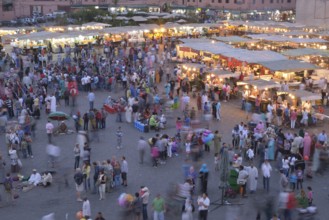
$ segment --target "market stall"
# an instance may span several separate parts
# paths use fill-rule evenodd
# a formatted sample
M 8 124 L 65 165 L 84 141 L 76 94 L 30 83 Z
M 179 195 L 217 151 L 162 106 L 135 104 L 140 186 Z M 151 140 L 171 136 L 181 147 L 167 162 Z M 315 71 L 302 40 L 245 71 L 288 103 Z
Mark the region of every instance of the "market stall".
M 268 103 L 270 103 L 274 94 L 274 92 L 280 88 L 280 84 L 277 83 L 273 81 L 268 81 L 260 79 L 258 80 L 252 80 L 248 81 L 238 82 L 237 85 L 243 86 L 243 92 L 246 96 L 246 101 L 247 101 L 251 103 L 254 108 L 255 106 L 256 102 L 256 98 L 260 100 L 260 111 L 262 112 L 266 112 Z
M 302 78 L 308 75 L 308 71 L 313 71 L 311 70 L 319 69 L 320 68 L 310 63 L 305 62 L 297 60 L 280 60 L 278 61 L 273 61 L 259 62 L 260 65 L 264 67 L 267 71 L 274 73 L 273 75 L 273 79 L 279 82 L 281 81 L 285 81 L 289 82 L 292 86 L 298 86 Z

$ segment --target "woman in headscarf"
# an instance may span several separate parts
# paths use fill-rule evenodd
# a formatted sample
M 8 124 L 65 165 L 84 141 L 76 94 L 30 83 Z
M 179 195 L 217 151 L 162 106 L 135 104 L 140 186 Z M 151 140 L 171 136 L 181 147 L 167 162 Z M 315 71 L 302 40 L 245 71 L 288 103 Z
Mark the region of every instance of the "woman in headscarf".
M 193 213 L 195 209 L 193 204 L 192 203 L 191 199 L 187 198 L 185 201 L 185 203 L 182 208 L 182 220 L 193 220 Z
M 311 146 L 312 140 L 311 136 L 306 132 L 303 140 L 303 157 L 310 157 L 311 150 Z
M 209 171 L 206 164 L 203 164 L 199 172 L 199 176 L 201 184 L 201 189 L 202 193 L 207 193 L 207 187 L 208 179 Z

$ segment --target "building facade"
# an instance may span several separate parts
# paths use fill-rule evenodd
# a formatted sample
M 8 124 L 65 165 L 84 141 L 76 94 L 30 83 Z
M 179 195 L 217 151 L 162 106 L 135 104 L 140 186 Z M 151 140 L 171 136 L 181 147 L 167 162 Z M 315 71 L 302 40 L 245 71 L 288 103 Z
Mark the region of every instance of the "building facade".
M 329 27 L 329 0 L 297 0 L 296 9 L 296 19 L 297 23 L 306 24 L 304 25 L 320 26 Z
M 39 12 L 45 14 L 51 13 L 57 10 L 63 10 L 68 11 L 72 8 L 92 6 L 100 6 L 105 7 L 118 6 L 123 7 L 135 5 L 137 7 L 140 5 L 157 5 L 161 6 L 165 4 L 171 5 L 200 8 L 204 8 L 224 10 L 246 11 L 247 10 L 294 10 L 296 5 L 296 0 L 171 0 L 167 1 L 159 0 L 0 0 L 0 20 L 11 20 L 19 17 L 30 16 L 35 12 Z

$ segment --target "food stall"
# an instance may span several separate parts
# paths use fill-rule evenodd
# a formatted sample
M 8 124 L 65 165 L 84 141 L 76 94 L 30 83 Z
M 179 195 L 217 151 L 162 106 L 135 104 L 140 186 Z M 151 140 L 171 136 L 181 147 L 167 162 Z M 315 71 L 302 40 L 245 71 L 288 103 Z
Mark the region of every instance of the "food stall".
M 294 49 L 283 51 L 282 54 L 291 58 L 298 59 L 298 58 L 311 63 L 319 66 L 323 68 L 329 68 L 329 50 L 323 49 L 304 48 L 300 48 L 298 49 Z
M 267 71 L 269 71 L 273 73 L 273 80 L 278 82 L 283 81 L 287 81 L 289 86 L 289 87 L 294 88 L 298 87 L 302 78 L 308 76 L 308 71 L 313 71 L 311 70 L 319 69 L 320 68 L 310 63 L 305 62 L 298 60 L 280 60 L 278 61 L 272 61 L 260 62 L 259 64 L 264 67 Z
M 327 116 L 322 113 L 324 113 L 323 109 L 321 105 L 321 94 L 303 90 L 294 90 L 288 92 L 286 97 L 288 98 L 284 101 L 286 107 L 288 103 L 289 103 L 292 109 L 296 109 L 298 114 L 298 116 L 297 120 L 300 121 L 302 117 L 302 111 L 305 107 L 306 110 L 309 114 L 309 120 L 308 124 L 310 125 L 314 124 L 317 120 L 319 120 L 323 121 Z
M 239 86 L 243 86 L 244 94 L 247 94 L 247 101 L 251 103 L 253 107 L 255 106 L 255 102 L 258 95 L 260 96 L 261 102 L 260 108 L 261 112 L 266 112 L 267 110 L 267 105 L 272 101 L 272 97 L 274 93 L 274 91 L 278 90 L 280 88 L 280 84 L 277 83 L 273 81 L 268 81 L 261 79 L 257 79 L 259 80 L 254 80 L 239 82 L 236 84 Z

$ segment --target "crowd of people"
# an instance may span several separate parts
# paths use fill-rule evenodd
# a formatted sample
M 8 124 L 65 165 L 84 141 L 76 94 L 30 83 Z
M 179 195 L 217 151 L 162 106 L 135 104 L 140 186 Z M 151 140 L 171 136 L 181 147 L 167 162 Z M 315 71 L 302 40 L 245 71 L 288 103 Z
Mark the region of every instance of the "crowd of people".
M 124 141 L 127 136 L 120 123 L 124 121 L 128 123 L 141 122 L 157 132 L 148 140 L 143 134 L 136 143 L 140 165 L 145 163 L 150 156 L 153 167 L 163 166 L 176 156 L 183 155 L 184 163 L 194 163 L 213 152 L 215 171 L 209 171 L 210 162 L 203 163 L 197 173 L 196 166 L 186 166 L 183 181 L 170 199 L 179 197 L 182 220 L 193 220 L 194 204 L 197 204 L 199 219 L 206 220 L 210 204 L 208 194 L 208 178 L 211 172 L 222 172 L 221 160 L 227 155 L 228 167 L 238 173 L 235 183 L 239 186 L 239 192 L 244 199 L 248 193 L 257 194 L 258 178 L 262 176 L 264 190 L 269 193 L 273 184 L 271 178 L 272 172 L 276 169 L 280 171 L 280 186 L 282 194 L 292 190 L 304 190 L 304 179 L 313 177 L 314 172 L 323 173 L 327 162 L 327 136 L 325 131 L 318 133 L 308 132 L 306 127 L 297 131 L 284 128 L 280 120 L 286 113 L 283 109 L 276 126 L 272 124 L 272 120 L 265 120 L 260 117 L 256 118 L 256 125 L 241 122 L 232 129 L 232 143 L 225 143 L 217 128 L 222 118 L 222 101 L 227 102 L 230 98 L 231 87 L 227 83 L 225 97 L 215 97 L 212 90 L 204 88 L 196 94 L 190 93 L 192 89 L 188 80 L 177 77 L 177 69 L 171 62 L 171 57 L 175 53 L 175 43 L 167 41 L 161 45 L 155 40 L 149 40 L 143 47 L 123 41 L 118 46 L 112 42 L 105 42 L 103 47 L 90 45 L 82 47 L 77 46 L 71 50 L 67 48 L 53 60 L 51 54 L 45 62 L 40 58 L 39 53 L 43 56 L 46 51 L 39 49 L 23 58 L 15 49 L 12 55 L 16 62 L 9 67 L 10 74 L 4 78 L 0 79 L 1 97 L 0 101 L 1 117 L 7 148 L 0 157 L 3 161 L 7 152 L 11 167 L 10 174 L 0 162 L 0 178 L 9 183 L 6 190 L 12 201 L 15 196 L 16 173 L 23 169 L 22 159 L 26 163 L 35 157 L 32 150 L 37 121 L 61 108 L 63 99 L 66 107 L 70 106 L 76 133 L 84 132 L 94 134 L 92 140 L 99 140 L 97 129 L 107 129 L 106 122 L 109 114 L 116 114 L 117 128 L 115 132 L 117 150 L 126 147 Z M 80 220 L 92 218 L 90 197 L 89 193 L 97 194 L 100 200 L 105 200 L 108 193 L 128 187 L 128 163 L 125 156 L 103 160 L 91 157 L 92 149 L 88 140 L 82 144 L 77 142 L 73 149 L 75 174 L 73 178 L 77 195 L 76 200 L 82 203 L 81 213 L 76 213 Z M 149 220 L 147 206 L 149 202 L 150 190 L 143 185 L 134 195 L 129 207 L 133 210 L 136 219 Z M 41 175 L 35 169 L 29 177 L 18 179 L 26 192 L 38 185 L 48 186 L 52 184 L 52 173 L 46 172 Z M 156 196 L 152 202 L 153 218 L 157 220 L 163 220 L 169 205 L 167 199 L 156 192 Z M 109 96 L 100 107 L 95 105 L 97 99 L 95 90 L 113 94 L 124 92 L 123 96 L 116 99 Z M 48 118 L 45 127 L 49 145 L 54 144 L 53 137 L 55 127 Z M 166 130 L 168 125 L 167 121 L 171 113 L 180 115 L 175 119 L 175 133 L 170 135 Z M 84 101 L 88 103 L 88 110 L 84 112 L 77 107 L 79 93 L 85 94 Z M 313 199 L 312 187 L 308 186 L 308 193 L 300 193 L 300 197 L 308 200 L 308 206 L 312 205 Z M 290 208 L 281 208 L 284 212 L 282 219 L 290 219 Z M 288 111 L 292 129 L 296 117 L 294 111 Z M 210 130 L 211 120 L 216 124 L 216 129 Z M 273 113 L 273 109 L 269 103 L 268 116 Z M 105 219 L 101 213 L 95 219 Z M 276 219 L 275 214 L 267 219 Z M 61 131 L 67 132 L 67 128 L 61 128 Z M 54 162 L 52 168 L 57 168 Z M 125 118 L 121 117 L 124 111 Z M 11 124 L 16 119 L 17 123 Z

